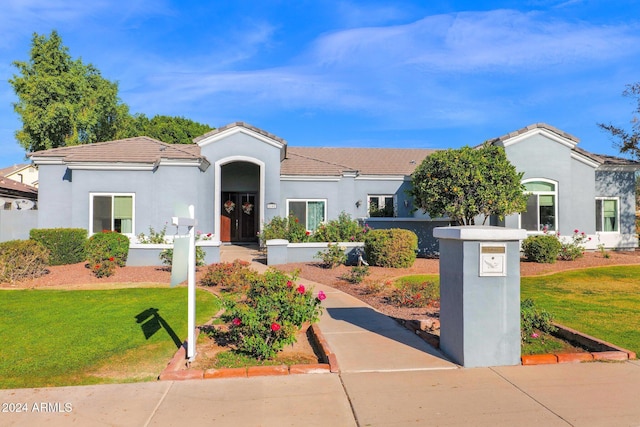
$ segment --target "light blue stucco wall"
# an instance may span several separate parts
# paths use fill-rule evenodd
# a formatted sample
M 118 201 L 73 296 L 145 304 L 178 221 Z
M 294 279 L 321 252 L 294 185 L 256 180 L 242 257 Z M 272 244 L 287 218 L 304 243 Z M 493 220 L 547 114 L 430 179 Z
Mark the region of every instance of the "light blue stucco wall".
M 234 162 L 246 162 L 263 167 L 262 174 L 264 178 L 262 185 L 264 200 L 258 200 L 259 206 L 264 208 L 260 213 L 266 223 L 275 216 L 280 215 L 280 196 L 281 192 L 280 185 L 280 169 L 282 150 L 276 144 L 268 143 L 258 137 L 242 132 L 238 132 L 229 135 L 223 139 L 214 140 L 210 142 L 206 139 L 200 142 L 201 152 L 210 162 L 214 180 L 216 166 L 221 168 L 225 165 L 230 165 Z M 221 179 L 225 178 L 227 180 L 218 184 L 221 191 L 247 191 L 240 181 L 230 182 L 241 175 L 241 170 L 247 166 L 237 166 L 241 169 L 229 168 L 229 174 L 220 175 Z M 269 209 L 265 206 L 271 203 L 276 203 L 276 209 Z M 215 192 L 215 181 L 213 180 L 211 193 Z
M 509 161 L 513 164 L 518 172 L 524 172 L 523 180 L 541 178 L 555 181 L 557 186 L 558 207 L 557 211 L 558 219 L 558 230 L 562 235 L 572 235 L 574 228 L 591 235 L 595 230 L 595 165 L 591 165 L 572 157 L 571 148 L 540 134 L 535 134 L 530 137 L 506 147 L 505 152 Z M 511 215 L 505 219 L 504 226 L 511 228 L 520 228 L 519 215 Z
M 636 207 L 635 196 L 635 172 L 622 170 L 604 170 L 596 172 L 596 177 L 595 188 L 597 197 L 619 197 L 620 223 L 620 232 L 623 234 L 634 235 L 636 231 L 635 228 L 635 211 Z
M 329 219 L 337 218 L 342 211 L 354 218 L 365 218 L 368 214 L 367 198 L 371 195 L 394 195 L 396 202 L 396 213 L 398 217 L 413 217 L 410 204 L 405 205 L 405 200 L 410 201 L 405 192 L 410 188 L 410 182 L 402 177 L 397 177 L 389 179 L 370 177 L 358 177 L 346 176 L 315 180 L 302 179 L 298 180 L 289 179 L 281 181 L 282 195 L 280 202 L 281 209 L 277 212 L 281 217 L 286 215 L 286 202 L 290 199 L 327 199 L 327 214 Z
M 176 229 L 170 226 L 171 217 L 175 215 L 175 209 L 178 204 L 194 204 L 199 225 L 205 232 L 213 227 L 210 212 L 212 192 L 207 190 L 206 174 L 197 167 L 161 166 L 152 171 L 110 170 L 71 170 L 55 165 L 43 165 L 39 167 L 45 190 L 41 190 L 42 200 L 38 223 L 38 228 L 74 227 L 90 229 L 90 193 L 132 193 L 135 199 L 135 212 L 134 234 L 144 233 L 148 235 L 149 227 L 160 230 L 168 223 L 167 233 L 173 233 Z
M 70 172 L 65 165 L 40 165 L 38 169 L 39 178 L 38 207 L 38 228 L 47 228 L 68 227 L 72 226 L 75 209 L 72 200 L 72 185 Z M 85 224 L 82 228 L 86 228 Z

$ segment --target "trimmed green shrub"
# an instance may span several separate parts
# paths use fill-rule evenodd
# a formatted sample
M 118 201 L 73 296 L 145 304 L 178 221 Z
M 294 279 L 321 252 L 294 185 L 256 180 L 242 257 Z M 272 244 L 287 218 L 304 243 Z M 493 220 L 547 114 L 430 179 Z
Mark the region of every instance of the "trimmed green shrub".
M 110 276 L 115 270 L 115 266 L 125 267 L 128 255 L 129 245 L 129 241 L 128 237 L 117 232 L 103 231 L 104 232 L 95 234 L 88 239 L 86 246 L 87 259 L 89 266 L 97 277 L 103 277 Z
M 312 235 L 312 240 L 319 242 L 359 242 L 363 241 L 366 234 L 370 229 L 367 225 L 363 226 L 356 220 L 351 219 L 350 215 L 342 211 L 337 220 L 330 220 L 325 224 L 321 224 L 318 228 Z
M 15 240 L 0 243 L 0 282 L 12 282 L 25 279 L 29 279 L 41 276 L 46 273 L 49 260 L 49 252 L 47 248 L 39 242 L 32 240 Z
M 333 244 L 329 243 L 325 251 L 319 251 L 314 257 L 322 260 L 323 267 L 332 269 L 347 262 L 347 258 L 344 249 L 337 244 Z
M 527 260 L 539 263 L 555 263 L 559 255 L 562 245 L 555 235 L 547 234 L 543 234 L 541 235 L 532 235 L 527 237 L 522 244 L 522 249 L 524 256 Z
M 73 264 L 85 261 L 86 257 L 85 246 L 87 239 L 87 230 L 80 228 L 54 228 L 52 229 L 34 229 L 30 230 L 30 239 L 39 242 L 49 250 L 49 265 L 62 265 Z
M 418 247 L 417 245 L 418 239 L 416 234 L 410 230 L 398 229 L 381 229 L 379 230 L 372 230 L 367 233 L 365 239 L 365 251 L 369 264 L 375 266 L 398 268 L 407 268 L 412 266 L 415 261 Z
M 292 215 L 288 217 L 284 218 L 277 216 L 273 218 L 269 223 L 265 224 L 262 231 L 259 235 L 260 240 L 263 242 L 274 239 L 283 239 L 288 241 L 291 243 L 299 243 L 308 241 L 311 233 L 305 229 L 305 225 L 300 222 L 299 219 Z
M 249 267 L 250 263 L 246 261 L 238 260 L 234 260 L 233 263 L 215 263 L 210 265 L 200 281 L 200 284 L 204 286 L 219 286 L 222 290 L 233 293 L 246 292 L 254 277 L 257 273 Z
M 226 301 L 227 310 L 223 316 L 223 320 L 230 322 L 228 335 L 230 343 L 234 344 L 238 350 L 260 360 L 273 358 L 286 345 L 293 344 L 296 340 L 296 334 L 305 322 L 313 323 L 317 321 L 321 312 L 321 301 L 326 298 L 325 294 L 321 291 L 314 297 L 311 290 L 307 290 L 304 285 L 294 283 L 295 278 L 276 270 L 269 270 L 262 275 L 255 275 L 251 280 L 250 286 L 245 299 L 240 301 Z

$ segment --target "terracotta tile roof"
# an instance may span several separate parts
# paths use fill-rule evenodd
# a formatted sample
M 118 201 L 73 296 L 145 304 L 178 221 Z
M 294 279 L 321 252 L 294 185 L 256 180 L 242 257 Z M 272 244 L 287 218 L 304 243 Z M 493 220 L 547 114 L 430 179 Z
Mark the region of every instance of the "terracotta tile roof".
M 398 149 L 376 148 L 340 148 L 318 147 L 291 147 L 287 148 L 287 158 L 282 162 L 281 175 L 316 176 L 337 176 L 347 171 L 356 171 L 361 175 L 400 175 L 409 176 L 421 162 L 429 155 L 436 151 L 432 149 Z
M 194 144 L 167 144 L 149 137 L 142 136 L 119 140 L 58 148 L 30 153 L 28 156 L 32 158 L 59 158 L 66 162 L 88 162 L 139 163 L 155 163 L 162 159 L 181 160 L 201 160 L 200 147 Z
M 238 121 L 239 122 L 234 122 L 213 130 L 205 134 L 200 136 L 193 139 L 193 142 L 196 143 L 213 135 L 221 133 L 229 129 L 236 127 L 242 127 L 248 129 L 279 142 L 286 145 L 288 143 L 284 139 L 247 123 L 246 122 Z

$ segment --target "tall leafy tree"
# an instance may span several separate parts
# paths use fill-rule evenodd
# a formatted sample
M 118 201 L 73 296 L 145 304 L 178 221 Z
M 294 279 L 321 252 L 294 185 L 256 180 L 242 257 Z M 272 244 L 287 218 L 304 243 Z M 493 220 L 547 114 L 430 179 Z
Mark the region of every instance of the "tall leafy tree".
M 90 64 L 86 65 L 79 59 L 73 60 L 55 29 L 49 36 L 33 34 L 30 58 L 28 62 L 17 61 L 12 64 L 19 70 L 19 75 L 15 75 L 9 81 L 18 97 L 18 102 L 14 103 L 14 109 L 21 118 L 23 127 L 15 133 L 17 140 L 28 151 L 33 151 L 108 140 L 115 136 L 118 124 L 128 113 L 127 107 L 119 102 L 117 83 L 111 82 L 103 78 L 98 70 Z
M 640 141 L 640 82 L 628 85 L 623 93 L 623 96 L 635 99 L 636 106 L 631 121 L 631 130 L 626 130 L 623 128 L 609 124 L 605 124 L 599 123 L 598 126 L 607 131 L 613 136 L 619 149 L 622 154 L 627 154 L 640 160 L 640 149 L 639 145 Z
M 524 211 L 526 207 L 527 196 L 521 183 L 522 176 L 507 159 L 503 148 L 485 143 L 481 148 L 464 147 L 460 149 L 450 149 L 436 152 L 428 157 L 417 167 L 412 176 L 412 189 L 408 192 L 414 199 L 414 206 L 433 217 L 447 217 L 459 225 L 475 225 L 475 217 L 483 217 L 482 225 L 490 216 L 495 215 L 502 219 L 507 215 Z
M 118 130 L 118 138 L 122 138 L 143 135 L 151 137 L 167 143 L 184 144 L 191 144 L 194 138 L 214 129 L 208 125 L 199 123 L 183 117 L 177 117 L 161 115 L 157 115 L 149 119 L 143 114 L 137 114 L 130 117 L 122 127 Z

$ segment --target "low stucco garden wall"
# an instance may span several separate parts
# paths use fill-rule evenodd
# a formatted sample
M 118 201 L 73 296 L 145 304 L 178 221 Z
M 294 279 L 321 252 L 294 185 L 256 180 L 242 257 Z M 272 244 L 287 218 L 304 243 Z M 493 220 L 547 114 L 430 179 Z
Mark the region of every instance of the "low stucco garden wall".
M 330 243 L 324 242 L 302 243 L 290 243 L 286 240 L 276 239 L 266 241 L 267 253 L 267 265 L 275 265 L 291 263 L 320 261 L 315 256 L 320 252 L 326 251 Z M 339 242 L 338 245 L 344 249 L 347 256 L 347 264 L 353 264 L 357 263 L 359 253 L 364 253 L 364 243 L 360 242 Z
M 173 249 L 173 244 L 150 244 L 132 243 L 129 248 L 129 252 L 127 260 L 127 266 L 163 266 L 162 261 L 160 259 L 160 254 L 164 249 Z M 196 246 L 202 248 L 205 254 L 205 264 L 220 263 L 220 242 L 208 241 L 196 242 Z

